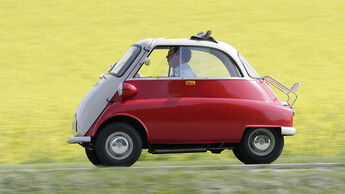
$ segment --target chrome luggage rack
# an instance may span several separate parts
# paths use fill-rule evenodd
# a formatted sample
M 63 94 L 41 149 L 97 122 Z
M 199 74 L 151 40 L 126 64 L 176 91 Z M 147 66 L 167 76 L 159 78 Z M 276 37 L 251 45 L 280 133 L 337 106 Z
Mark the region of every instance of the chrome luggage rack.
M 283 102 L 283 104 L 287 106 L 290 105 L 290 108 L 292 108 L 297 99 L 297 95 L 296 93 L 299 88 L 301 84 L 300 82 L 295 83 L 291 88 L 289 88 L 285 86 L 273 78 L 269 76 L 265 76 L 261 78 L 263 79 L 262 80 L 270 84 L 275 87 L 282 92 L 287 95 L 288 98 L 286 102 Z M 290 96 L 291 93 L 295 95 L 295 98 L 291 105 L 289 104 Z

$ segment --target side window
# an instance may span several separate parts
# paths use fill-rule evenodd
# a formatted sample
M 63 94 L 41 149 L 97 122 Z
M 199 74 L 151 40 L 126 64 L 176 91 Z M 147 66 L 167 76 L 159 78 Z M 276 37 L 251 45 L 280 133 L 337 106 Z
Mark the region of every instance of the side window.
M 149 66 L 143 65 L 142 66 L 139 71 L 141 77 L 168 77 L 169 67 L 169 65 L 166 57 L 168 53 L 169 49 L 170 48 L 155 48 L 151 53 L 149 56 L 150 60 L 150 64 Z
M 241 61 L 248 73 L 250 77 L 258 79 L 262 78 L 261 77 L 249 63 L 238 51 L 238 55 Z
M 151 62 L 150 61 L 150 66 L 143 65 L 139 71 L 136 77 L 171 77 L 194 78 L 219 77 L 241 77 L 241 74 L 235 63 L 228 56 L 222 52 L 215 49 L 206 48 L 202 47 L 156 47 L 151 53 L 149 57 Z
M 214 49 L 200 47 L 196 47 L 192 49 L 192 56 L 193 56 L 189 64 L 190 64 L 191 67 L 195 72 L 198 77 L 242 77 L 240 72 L 235 63 L 227 55 L 222 52 L 218 50 Z

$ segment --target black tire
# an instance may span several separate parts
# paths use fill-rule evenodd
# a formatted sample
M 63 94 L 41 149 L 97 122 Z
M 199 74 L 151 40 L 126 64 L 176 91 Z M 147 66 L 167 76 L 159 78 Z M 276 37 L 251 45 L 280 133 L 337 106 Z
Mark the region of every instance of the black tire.
M 241 157 L 239 153 L 239 149 L 238 146 L 236 147 L 234 147 L 232 151 L 233 151 L 234 155 L 241 161 L 240 159 Z
M 242 162 L 246 164 L 269 164 L 276 160 L 280 155 L 283 149 L 284 145 L 284 139 L 278 130 L 274 129 L 266 128 L 254 128 L 246 130 L 241 141 L 233 150 L 234 155 Z
M 95 150 L 92 150 L 85 148 L 85 151 L 86 155 L 90 162 L 96 166 L 102 165 L 102 163 L 99 159 L 97 155 Z
M 212 149 L 210 150 L 212 154 L 221 154 L 222 151 L 224 151 L 224 149 Z
M 142 141 L 140 136 L 136 130 L 132 126 L 125 123 L 111 123 L 102 129 L 97 137 L 95 145 L 96 152 L 98 157 L 102 163 L 106 166 L 130 166 L 136 162 L 140 156 L 142 148 Z

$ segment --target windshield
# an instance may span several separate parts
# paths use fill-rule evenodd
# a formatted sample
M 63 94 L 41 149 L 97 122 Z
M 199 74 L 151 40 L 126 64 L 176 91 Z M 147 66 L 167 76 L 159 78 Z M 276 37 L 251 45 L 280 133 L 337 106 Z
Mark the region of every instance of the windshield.
M 238 52 L 238 55 L 241 61 L 244 66 L 250 77 L 259 79 L 261 78 L 260 76 L 255 70 L 243 56 Z
M 138 55 L 140 51 L 140 47 L 138 46 L 132 46 L 116 64 L 110 69 L 109 73 L 114 75 L 118 77 L 122 76 L 126 71 L 130 65 L 131 65 Z

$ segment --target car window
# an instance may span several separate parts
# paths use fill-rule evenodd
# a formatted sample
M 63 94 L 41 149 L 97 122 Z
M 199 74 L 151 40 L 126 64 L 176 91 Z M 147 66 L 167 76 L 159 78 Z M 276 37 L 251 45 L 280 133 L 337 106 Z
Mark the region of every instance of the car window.
M 249 63 L 238 51 L 238 55 L 241 61 L 244 66 L 250 77 L 258 79 L 262 78 L 261 77 Z
M 220 77 L 242 77 L 241 73 L 237 67 L 236 63 L 224 53 L 218 50 L 209 48 L 199 47 L 158 47 L 153 50 L 149 56 L 151 62 L 149 66 L 143 65 L 138 72 L 137 77 L 170 77 L 193 78 Z
M 136 46 L 132 46 L 123 56 L 119 61 L 115 64 L 114 65 L 109 71 L 109 73 L 119 77 L 120 75 L 121 77 L 124 73 L 136 58 L 137 56 L 140 52 L 140 47 Z
M 190 65 L 191 67 L 195 72 L 198 77 L 242 77 L 240 72 L 236 65 L 236 63 L 225 54 L 219 50 L 208 48 L 196 47 L 192 49 L 192 56 L 193 56 L 190 61 Z
M 140 75 L 143 77 L 168 77 L 168 73 L 169 67 L 166 57 L 169 49 L 167 48 L 157 48 L 153 50 L 149 56 L 150 60 L 150 64 L 149 66 L 143 65 L 142 66 L 139 71 Z

